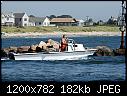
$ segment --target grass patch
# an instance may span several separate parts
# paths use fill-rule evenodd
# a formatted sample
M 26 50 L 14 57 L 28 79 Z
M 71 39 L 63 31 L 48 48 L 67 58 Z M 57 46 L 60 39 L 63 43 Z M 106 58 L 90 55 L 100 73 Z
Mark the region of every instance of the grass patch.
M 99 32 L 103 32 L 101 31 L 106 32 L 119 32 L 119 27 L 113 26 L 95 26 L 85 27 L 71 26 L 67 26 L 69 27 L 65 26 L 61 26 L 57 28 L 58 27 L 50 27 L 52 26 L 48 27 L 50 26 L 46 27 L 41 26 L 37 27 L 34 26 L 30 27 L 32 26 L 19 28 L 15 27 L 4 27 L 6 26 L 3 27 L 2 25 L 1 30 L 2 32 L 6 32 L 9 33 L 14 32 L 12 33 L 19 32 L 56 32 L 54 31 L 59 32 L 57 31 L 64 32 L 93 32 L 94 31 Z

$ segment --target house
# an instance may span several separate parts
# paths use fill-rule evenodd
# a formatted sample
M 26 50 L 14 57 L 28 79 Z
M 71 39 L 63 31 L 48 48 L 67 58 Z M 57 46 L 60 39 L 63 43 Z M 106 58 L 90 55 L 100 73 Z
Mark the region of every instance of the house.
M 119 16 L 117 19 L 117 24 L 118 26 L 122 26 L 122 24 L 125 26 L 126 26 L 125 17 Z M 124 22 L 122 23 L 122 19 Z
M 91 18 L 87 20 L 84 22 L 85 27 L 86 26 L 92 26 L 94 23 L 92 19 Z
M 29 22 L 29 18 L 26 13 L 14 13 L 15 19 L 15 26 L 28 26 Z
M 77 22 L 77 26 L 84 26 L 84 20 L 76 20 Z
M 50 24 L 50 20 L 46 17 L 29 17 L 29 26 L 49 26 Z
M 1 17 L 1 25 L 5 25 L 6 19 L 6 17 L 2 12 Z
M 101 20 L 100 20 L 96 23 L 99 25 L 104 25 L 104 22 Z
M 50 19 L 47 17 L 46 16 L 43 20 L 43 26 L 49 26 L 50 24 Z
M 52 20 L 51 18 L 50 24 L 53 25 L 55 24 L 57 26 L 77 26 L 77 22 L 76 19 L 72 18 L 53 18 Z
M 109 17 L 109 21 L 108 19 L 107 24 L 110 24 L 117 25 L 117 19 L 114 17 L 112 15 L 110 19 Z
M 2 13 L 1 16 L 1 25 L 6 26 L 13 26 L 15 22 L 13 13 Z

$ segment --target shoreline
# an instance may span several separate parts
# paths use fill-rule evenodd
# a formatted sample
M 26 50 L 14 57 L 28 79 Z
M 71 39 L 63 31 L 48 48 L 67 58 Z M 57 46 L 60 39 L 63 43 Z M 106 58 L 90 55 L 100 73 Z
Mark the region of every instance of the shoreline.
M 28 32 L 20 33 L 22 32 L 19 32 L 15 33 L 6 33 L 1 35 L 1 38 L 8 38 L 23 37 L 31 37 L 31 38 L 43 36 L 60 36 L 58 35 L 62 36 L 64 34 L 66 34 L 68 36 L 121 36 L 121 32 Z M 125 33 L 124 31 L 124 35 L 125 37 Z

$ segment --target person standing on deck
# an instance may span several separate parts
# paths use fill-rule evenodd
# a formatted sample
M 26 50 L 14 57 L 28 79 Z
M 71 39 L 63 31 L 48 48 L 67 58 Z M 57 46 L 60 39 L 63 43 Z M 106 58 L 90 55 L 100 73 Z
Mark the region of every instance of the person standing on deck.
M 63 51 L 61 52 L 66 51 L 67 43 L 67 39 L 66 35 L 63 35 L 61 41 L 61 51 Z

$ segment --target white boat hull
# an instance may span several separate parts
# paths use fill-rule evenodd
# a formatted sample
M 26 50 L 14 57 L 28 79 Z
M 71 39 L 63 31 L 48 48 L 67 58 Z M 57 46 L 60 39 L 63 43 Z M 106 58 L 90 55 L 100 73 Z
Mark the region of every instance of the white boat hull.
M 93 55 L 94 52 L 90 51 L 86 51 L 82 52 L 57 52 L 43 53 L 26 53 L 16 54 L 12 54 L 14 55 L 14 59 L 17 60 L 74 60 L 79 58 L 86 57 L 90 55 Z

